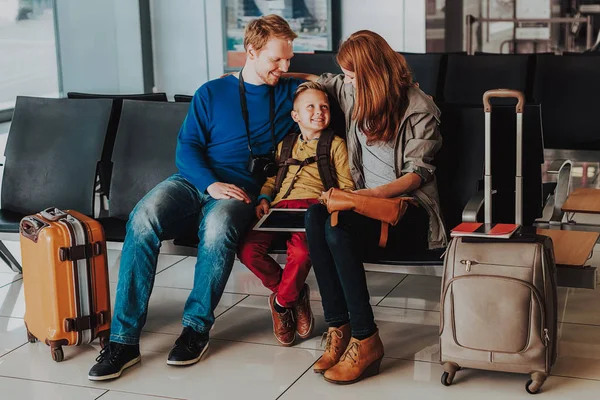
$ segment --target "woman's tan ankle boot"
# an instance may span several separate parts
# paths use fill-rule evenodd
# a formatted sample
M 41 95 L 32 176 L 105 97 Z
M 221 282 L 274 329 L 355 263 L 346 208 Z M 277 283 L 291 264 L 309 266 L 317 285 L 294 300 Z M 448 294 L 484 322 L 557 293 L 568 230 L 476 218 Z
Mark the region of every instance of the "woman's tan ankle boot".
M 326 371 L 324 377 L 326 381 L 338 384 L 349 384 L 354 383 L 370 376 L 378 375 L 380 366 L 384 353 L 383 345 L 377 331 L 371 336 L 363 340 L 358 340 L 352 337 L 346 350 L 337 364 Z
M 326 333 L 325 332 L 323 338 L 326 342 L 324 353 L 315 364 L 313 368 L 315 373 L 323 373 L 338 363 L 350 340 L 351 336 L 351 328 L 349 323 L 337 328 L 330 327 Z

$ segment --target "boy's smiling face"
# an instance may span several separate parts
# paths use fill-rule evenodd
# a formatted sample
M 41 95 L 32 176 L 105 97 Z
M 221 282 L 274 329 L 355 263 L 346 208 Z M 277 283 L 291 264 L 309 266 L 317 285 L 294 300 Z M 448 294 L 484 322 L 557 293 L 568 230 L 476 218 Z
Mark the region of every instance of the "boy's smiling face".
M 294 108 L 292 112 L 292 118 L 299 126 L 303 135 L 311 135 L 318 134 L 326 128 L 327 128 L 330 122 L 330 112 L 327 94 L 322 91 L 313 89 L 309 89 L 299 94 L 294 103 Z

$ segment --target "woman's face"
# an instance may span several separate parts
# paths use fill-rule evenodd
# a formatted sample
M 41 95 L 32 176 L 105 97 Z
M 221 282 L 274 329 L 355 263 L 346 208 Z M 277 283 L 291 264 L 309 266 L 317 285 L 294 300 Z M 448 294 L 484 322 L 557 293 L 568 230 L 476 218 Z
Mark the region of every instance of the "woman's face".
M 344 81 L 345 84 L 352 84 L 355 89 L 356 89 L 356 80 L 355 73 L 351 71 L 341 68 L 344 75 L 345 76 Z

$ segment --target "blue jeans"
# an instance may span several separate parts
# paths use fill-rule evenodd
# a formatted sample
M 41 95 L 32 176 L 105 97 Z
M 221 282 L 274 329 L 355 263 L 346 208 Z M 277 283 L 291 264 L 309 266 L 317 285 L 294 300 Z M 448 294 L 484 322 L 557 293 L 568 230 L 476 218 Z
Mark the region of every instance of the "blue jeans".
M 147 316 L 148 305 L 154 282 L 161 241 L 173 239 L 193 230 L 198 232 L 199 241 L 193 288 L 184 307 L 182 325 L 207 335 L 214 322 L 214 311 L 221 297 L 232 268 L 239 240 L 244 234 L 254 215 L 254 206 L 235 199 L 217 200 L 199 191 L 179 174 L 175 174 L 159 184 L 146 195 L 136 206 L 129 217 L 121 258 L 110 340 L 122 344 L 137 344 Z

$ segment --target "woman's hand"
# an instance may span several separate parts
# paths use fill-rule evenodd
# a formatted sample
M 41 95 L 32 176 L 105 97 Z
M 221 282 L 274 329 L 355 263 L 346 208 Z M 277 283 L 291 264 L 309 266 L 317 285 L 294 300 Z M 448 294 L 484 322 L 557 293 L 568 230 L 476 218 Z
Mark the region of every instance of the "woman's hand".
M 270 204 L 268 200 L 265 199 L 261 199 L 260 203 L 256 207 L 255 209 L 257 218 L 259 219 L 263 217 L 266 213 L 268 213 L 270 208 Z
M 381 193 L 378 189 L 379 188 L 371 188 L 367 189 L 360 189 L 352 191 L 352 193 L 365 196 L 376 197 L 383 197 Z

